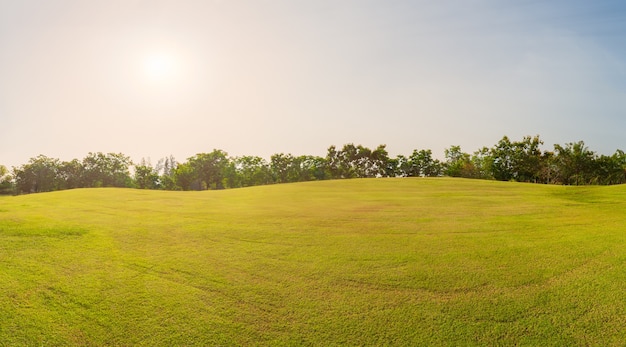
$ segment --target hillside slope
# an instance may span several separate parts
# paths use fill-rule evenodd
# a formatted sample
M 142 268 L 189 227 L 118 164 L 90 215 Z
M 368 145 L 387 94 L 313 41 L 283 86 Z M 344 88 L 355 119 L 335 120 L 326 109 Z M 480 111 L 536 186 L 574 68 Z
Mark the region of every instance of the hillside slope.
M 455 179 L 364 179 L 300 183 L 206 192 L 172 192 L 119 189 L 86 189 L 0 198 L 0 339 L 6 345 L 394 345 L 621 345 L 626 339 L 626 270 L 626 187 L 566 187 Z

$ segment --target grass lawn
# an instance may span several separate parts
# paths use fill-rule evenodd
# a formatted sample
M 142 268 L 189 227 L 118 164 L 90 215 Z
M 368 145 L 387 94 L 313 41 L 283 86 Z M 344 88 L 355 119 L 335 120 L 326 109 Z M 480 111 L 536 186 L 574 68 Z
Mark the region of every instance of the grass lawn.
M 0 345 L 322 345 L 458 345 L 625 346 L 626 334 L 626 186 L 565 187 L 460 179 L 411 179 L 405 178 L 326 181 L 201 192 L 171 192 L 122 189 L 86 189 L 0 198 Z

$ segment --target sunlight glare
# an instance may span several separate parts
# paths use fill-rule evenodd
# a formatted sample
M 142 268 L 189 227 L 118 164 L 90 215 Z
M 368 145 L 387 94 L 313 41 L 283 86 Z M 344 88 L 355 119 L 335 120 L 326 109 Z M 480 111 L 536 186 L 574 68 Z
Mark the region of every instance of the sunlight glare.
M 157 53 L 159 54 L 154 54 L 147 57 L 144 63 L 144 68 L 146 76 L 152 81 L 160 81 L 167 80 L 173 78 L 176 73 L 176 64 L 172 56 L 161 53 Z

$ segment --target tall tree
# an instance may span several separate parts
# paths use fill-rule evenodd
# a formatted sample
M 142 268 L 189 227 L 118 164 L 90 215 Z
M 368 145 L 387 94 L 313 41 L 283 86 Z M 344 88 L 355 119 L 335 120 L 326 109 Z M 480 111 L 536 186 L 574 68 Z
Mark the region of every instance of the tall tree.
M 76 159 L 74 159 L 68 162 L 62 162 L 59 167 L 58 172 L 59 184 L 58 189 L 70 189 L 82 187 L 82 182 L 84 174 L 84 169 L 81 162 Z
M 15 183 L 18 193 L 28 193 L 47 192 L 56 190 L 58 177 L 59 161 L 58 159 L 50 158 L 44 155 L 40 155 L 30 159 L 28 163 L 17 168 L 14 168 Z
M 330 178 L 346 178 L 369 177 L 384 176 L 387 170 L 387 164 L 389 157 L 384 145 L 379 145 L 374 151 L 364 146 L 350 143 L 344 145 L 341 150 L 336 150 L 335 146 L 330 146 L 326 159 L 326 163 L 329 173 Z
M 335 145 L 331 145 L 327 150 L 326 161 L 326 169 L 328 173 L 328 177 L 331 179 L 337 179 L 342 178 L 341 173 L 342 175 L 340 154 Z
M 399 155 L 394 158 L 390 158 L 387 164 L 386 171 L 386 177 L 405 177 L 408 175 L 409 163 L 408 158 L 403 155 Z
M 435 177 L 441 175 L 441 163 L 437 160 L 432 157 L 432 152 L 430 149 L 426 150 L 419 150 L 415 149 L 410 156 L 408 162 L 408 167 L 407 176 L 414 177 Z M 455 151 L 458 146 L 454 146 L 450 149 Z M 458 149 L 460 152 L 460 147 Z M 452 155 L 456 154 L 450 153 Z
M 527 136 L 521 141 L 514 143 L 515 153 L 514 163 L 515 169 L 515 179 L 522 182 L 531 182 L 535 183 L 538 181 L 542 163 L 542 152 L 540 148 L 543 142 L 538 135 L 534 137 Z
M 368 169 L 366 173 L 366 177 L 383 177 L 387 176 L 387 169 L 390 159 L 385 144 L 381 144 L 375 149 L 371 153 L 369 157 Z
M 590 183 L 591 179 L 591 171 L 595 157 L 595 153 L 587 148 L 583 141 L 572 143 L 568 143 L 564 146 L 556 144 L 555 146 L 557 173 L 557 178 L 560 183 L 568 185 L 581 185 Z
M 538 183 L 551 184 L 558 182 L 558 167 L 555 153 L 552 151 L 544 151 L 541 158 L 541 164 L 539 168 L 538 177 Z
M 455 177 L 473 177 L 473 166 L 470 160 L 470 155 L 462 151 L 460 146 L 454 145 L 449 148 L 445 149 L 446 167 L 445 172 L 448 176 Z
M 493 179 L 493 164 L 494 160 L 490 149 L 486 147 L 484 147 L 474 152 L 471 158 L 471 162 L 474 169 L 474 178 L 485 179 Z
M 240 156 L 232 159 L 230 163 L 231 167 L 229 171 L 229 186 L 234 188 L 237 187 L 243 187 L 267 184 L 272 183 L 271 171 L 268 163 L 263 158 L 256 156 Z
M 221 150 L 215 149 L 209 153 L 199 153 L 187 160 L 193 169 L 196 177 L 199 181 L 201 185 L 200 189 L 220 189 L 224 188 L 223 181 L 228 164 L 228 160 L 227 153 Z
M 160 175 L 159 181 L 161 188 L 167 190 L 176 190 L 175 172 L 177 165 L 175 158 L 171 155 L 159 160 L 156 168 Z
M 293 168 L 290 175 L 290 181 L 294 182 L 299 181 L 308 181 L 325 179 L 326 175 L 326 163 L 325 159 L 320 157 L 307 155 L 303 155 L 294 158 L 293 163 Z
M 327 167 L 327 163 L 325 158 L 318 156 L 301 156 L 300 159 L 301 166 L 303 171 L 306 172 L 306 176 L 307 180 L 324 180 L 329 178 Z
M 339 166 L 340 178 L 352 178 L 359 177 L 359 171 L 356 165 L 359 155 L 359 151 L 358 147 L 351 143 L 349 144 L 345 144 L 342 148 L 338 153 L 338 159 Z
M 293 178 L 299 176 L 299 173 L 297 169 L 297 165 L 294 163 L 295 159 L 293 155 L 291 154 L 278 153 L 271 156 L 270 161 L 270 167 L 274 182 L 277 183 L 285 183 L 292 182 Z
M 619 150 L 611 156 L 603 155 L 596 157 L 593 163 L 591 176 L 590 179 L 590 183 L 595 184 L 609 185 L 616 184 L 620 184 L 626 182 L 626 156 L 623 151 Z
M 14 190 L 12 177 L 9 173 L 8 169 L 3 165 L 0 165 L 0 195 L 3 195 L 12 194 Z
M 130 158 L 121 153 L 109 153 L 105 154 L 100 152 L 94 153 L 90 153 L 82 160 L 83 170 L 83 187 L 130 187 L 132 182 L 129 171 L 129 167 L 132 163 Z
M 184 163 L 179 163 L 173 171 L 173 178 L 175 183 L 174 188 L 176 190 L 181 190 L 185 191 L 192 190 L 201 190 L 201 185 L 199 179 L 198 179 L 194 169 L 188 161 Z
M 540 147 L 544 142 L 537 136 L 532 137 L 526 136 L 520 141 L 510 141 L 508 137 L 504 136 L 491 150 L 491 165 L 493 177 L 498 180 L 513 180 L 523 182 L 538 182 L 542 174 L 544 157 Z
M 505 135 L 494 147 L 491 151 L 493 176 L 496 180 L 507 181 L 514 179 L 515 175 L 515 153 L 514 146 L 506 135 Z
M 143 158 L 139 164 L 134 165 L 134 176 L 135 186 L 140 189 L 160 189 L 160 179 L 159 174 L 157 168 L 152 166 L 149 160 Z

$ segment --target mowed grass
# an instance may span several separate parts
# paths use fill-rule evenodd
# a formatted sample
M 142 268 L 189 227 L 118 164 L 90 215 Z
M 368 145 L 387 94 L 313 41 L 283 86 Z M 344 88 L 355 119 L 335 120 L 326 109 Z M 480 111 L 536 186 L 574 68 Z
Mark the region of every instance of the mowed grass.
M 0 345 L 320 345 L 458 345 L 625 346 L 626 334 L 626 187 L 567 187 L 456 179 L 410 179 L 406 178 L 326 181 L 201 192 L 170 192 L 121 189 L 86 189 L 0 198 Z

